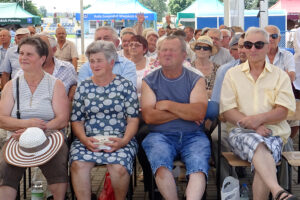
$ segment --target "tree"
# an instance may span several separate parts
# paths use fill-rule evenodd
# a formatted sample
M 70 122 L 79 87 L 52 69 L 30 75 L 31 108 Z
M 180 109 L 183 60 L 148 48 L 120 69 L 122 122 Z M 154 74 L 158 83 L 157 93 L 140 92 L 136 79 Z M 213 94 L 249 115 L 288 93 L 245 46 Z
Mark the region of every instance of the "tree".
M 179 12 L 183 10 L 192 4 L 195 0 L 170 0 L 168 5 L 169 9 L 169 11 L 172 13 L 170 14 L 176 15 L 178 11 Z
M 42 14 L 41 13 L 34 4 L 30 1 L 22 0 L 0 0 L 0 3 L 8 3 L 15 2 L 22 6 L 23 5 L 23 1 L 24 1 L 24 9 L 30 13 L 34 15 L 36 15 L 42 17 Z
M 45 6 L 41 6 L 39 9 L 40 12 L 43 17 L 46 17 L 47 15 L 47 8 L 46 10 Z
M 166 11 L 167 11 L 166 0 L 139 0 L 139 2 L 149 9 L 157 13 L 157 19 L 158 21 L 162 21 L 162 17 L 164 16 Z

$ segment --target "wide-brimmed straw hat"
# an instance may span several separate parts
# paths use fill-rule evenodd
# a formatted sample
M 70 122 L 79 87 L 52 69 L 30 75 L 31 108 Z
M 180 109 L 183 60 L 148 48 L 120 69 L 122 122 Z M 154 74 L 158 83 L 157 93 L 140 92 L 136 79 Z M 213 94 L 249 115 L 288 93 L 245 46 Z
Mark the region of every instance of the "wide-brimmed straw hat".
M 195 41 L 190 45 L 192 50 L 195 51 L 195 49 L 194 49 L 197 44 L 200 43 L 206 44 L 209 45 L 212 49 L 212 55 L 215 55 L 217 53 L 217 49 L 215 45 L 213 43 L 212 39 L 208 36 L 204 35 L 206 36 L 201 36 Z
M 4 155 L 6 162 L 12 165 L 20 167 L 33 167 L 41 165 L 47 162 L 53 158 L 60 149 L 63 144 L 64 140 L 63 134 L 58 131 L 53 131 L 50 133 L 45 134 L 43 130 L 39 128 L 35 127 L 31 127 L 26 129 L 24 133 L 23 132 L 18 141 L 11 137 L 5 145 L 4 150 Z

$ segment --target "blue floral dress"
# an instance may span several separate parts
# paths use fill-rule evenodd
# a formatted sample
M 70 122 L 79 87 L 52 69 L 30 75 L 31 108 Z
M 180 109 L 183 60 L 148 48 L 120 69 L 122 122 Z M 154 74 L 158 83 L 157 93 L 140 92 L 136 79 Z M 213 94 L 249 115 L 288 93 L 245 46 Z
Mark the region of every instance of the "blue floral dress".
M 119 75 L 116 75 L 113 81 L 104 87 L 94 84 L 91 78 L 81 82 L 77 88 L 74 96 L 72 113 L 71 117 L 71 121 L 83 121 L 86 134 L 89 137 L 99 135 L 115 135 L 121 138 L 123 137 L 127 124 L 127 118 L 129 117 L 133 118 L 138 117 L 138 108 L 139 108 L 136 90 L 132 83 Z M 107 164 L 119 164 L 125 167 L 130 175 L 131 174 L 133 161 L 137 151 L 137 143 L 134 137 L 125 147 L 111 153 L 102 152 L 93 152 L 89 150 L 76 138 L 73 142 L 70 149 L 70 163 L 77 160 L 79 161 L 94 162 L 98 165 Z

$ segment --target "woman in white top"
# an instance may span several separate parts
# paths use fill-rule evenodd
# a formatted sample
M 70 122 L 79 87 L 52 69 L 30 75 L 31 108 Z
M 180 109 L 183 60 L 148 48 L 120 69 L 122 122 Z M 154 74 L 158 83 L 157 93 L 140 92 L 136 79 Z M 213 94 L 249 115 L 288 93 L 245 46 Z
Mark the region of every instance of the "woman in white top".
M 140 97 L 141 93 L 141 88 L 142 80 L 146 73 L 148 68 L 149 62 L 149 58 L 145 57 L 146 54 L 148 50 L 148 44 L 147 40 L 143 37 L 138 35 L 132 37 L 129 43 L 129 52 L 131 57 L 131 61 L 135 63 L 136 67 L 137 79 L 137 87 L 138 97 Z

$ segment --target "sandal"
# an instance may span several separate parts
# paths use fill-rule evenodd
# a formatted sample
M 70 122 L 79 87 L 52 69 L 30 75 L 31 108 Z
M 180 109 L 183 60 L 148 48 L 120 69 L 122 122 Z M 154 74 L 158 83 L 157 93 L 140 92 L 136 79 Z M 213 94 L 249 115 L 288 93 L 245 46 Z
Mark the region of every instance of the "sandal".
M 280 190 L 276 195 L 274 199 L 275 200 L 298 200 L 298 198 L 291 194 L 285 190 Z M 280 197 L 284 194 L 285 194 L 282 198 Z M 293 196 L 287 197 L 290 195 L 291 195 Z

